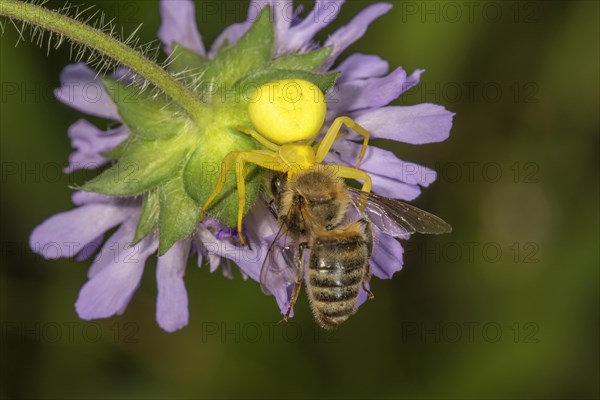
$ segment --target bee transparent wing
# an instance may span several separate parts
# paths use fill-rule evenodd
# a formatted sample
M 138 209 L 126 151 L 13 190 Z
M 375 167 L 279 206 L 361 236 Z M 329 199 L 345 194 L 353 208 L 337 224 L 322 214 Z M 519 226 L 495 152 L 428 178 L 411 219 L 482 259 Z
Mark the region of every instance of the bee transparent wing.
M 452 230 L 451 226 L 440 218 L 434 215 L 399 200 L 385 197 L 371 193 L 367 193 L 355 188 L 348 187 L 355 206 L 360 212 L 362 207 L 364 207 L 364 211 L 374 223 L 385 233 L 392 236 L 402 236 L 408 234 L 420 233 L 427 234 L 437 234 L 450 233 Z M 362 202 L 366 195 L 366 202 Z
M 286 234 L 286 228 L 282 225 L 273 241 L 270 245 L 261 268 L 260 277 L 260 283 L 263 293 L 274 295 L 277 289 L 284 288 L 295 282 L 297 274 L 297 245 L 289 240 Z

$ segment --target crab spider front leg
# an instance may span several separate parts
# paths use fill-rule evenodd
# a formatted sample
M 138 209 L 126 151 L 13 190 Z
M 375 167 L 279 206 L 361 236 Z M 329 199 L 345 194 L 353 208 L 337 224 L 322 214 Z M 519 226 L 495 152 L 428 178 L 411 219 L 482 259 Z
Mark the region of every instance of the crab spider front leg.
M 372 186 L 372 180 L 370 176 L 365 172 L 356 168 L 348 167 L 347 166 L 335 165 L 337 169 L 337 173 L 339 177 L 344 178 L 359 180 L 363 180 L 362 191 L 367 192 L 371 192 Z
M 246 201 L 245 182 L 244 163 L 252 163 L 267 169 L 269 169 L 281 172 L 285 172 L 284 168 L 280 166 L 276 154 L 266 151 L 257 151 L 243 152 L 237 153 L 235 158 L 236 170 L 236 176 L 238 195 L 238 216 L 237 227 L 241 245 L 245 245 L 242 233 L 242 222 L 244 213 L 244 209 Z
M 233 159 L 236 172 L 236 179 L 238 194 L 238 215 L 237 226 L 240 243 L 245 244 L 242 232 L 242 222 L 246 200 L 245 183 L 244 163 L 249 162 L 265 168 L 281 172 L 286 172 L 278 161 L 276 154 L 269 151 L 264 151 L 257 150 L 246 152 L 231 152 L 224 158 L 221 164 L 220 176 L 213 192 L 203 206 L 201 212 L 201 219 L 204 213 L 222 190 L 224 186 L 228 174 L 231 169 L 231 162 Z
M 326 133 L 319 145 L 316 152 L 316 162 L 320 163 L 324 161 L 338 135 L 343 124 L 344 124 L 356 132 L 364 138 L 360 156 L 355 168 L 359 168 L 366 152 L 370 136 L 370 133 L 365 129 L 356 123 L 350 118 L 346 116 L 342 116 L 335 119 Z
M 229 173 L 231 161 L 236 155 L 236 152 L 229 152 L 223 159 L 221 163 L 220 171 L 220 175 L 218 179 L 214 189 L 212 193 L 201 208 L 200 216 L 200 220 L 203 220 L 205 212 L 216 198 L 222 190 L 225 184 L 228 173 Z
M 363 180 L 362 191 L 364 192 L 361 196 L 359 207 L 363 212 L 366 206 L 367 198 L 367 193 L 370 193 L 372 188 L 372 180 L 370 176 L 365 172 L 361 170 L 355 168 L 344 166 L 336 165 L 337 171 L 339 177 L 344 178 L 359 180 Z
M 273 151 L 277 151 L 279 148 L 279 146 L 273 143 L 257 132 L 255 130 L 247 128 L 241 126 L 237 126 L 236 129 L 243 133 L 247 134 L 260 143 L 265 147 Z

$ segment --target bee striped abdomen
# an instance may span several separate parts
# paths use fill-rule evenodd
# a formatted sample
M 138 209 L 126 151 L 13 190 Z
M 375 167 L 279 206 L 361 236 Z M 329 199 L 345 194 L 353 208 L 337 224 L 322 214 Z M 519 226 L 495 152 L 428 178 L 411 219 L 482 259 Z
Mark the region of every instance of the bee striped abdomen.
M 344 232 L 336 231 L 315 238 L 311 252 L 308 269 L 308 283 L 307 288 L 312 310 L 317 321 L 325 328 L 333 328 L 346 320 L 355 312 L 361 285 L 368 270 L 368 245 L 358 232 Z

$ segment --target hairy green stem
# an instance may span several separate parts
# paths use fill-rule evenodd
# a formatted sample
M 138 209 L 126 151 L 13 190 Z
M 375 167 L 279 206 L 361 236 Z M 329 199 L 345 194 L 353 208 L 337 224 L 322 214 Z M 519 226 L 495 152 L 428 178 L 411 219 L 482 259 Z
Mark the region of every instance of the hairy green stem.
M 33 4 L 14 0 L 0 0 L 0 14 L 9 18 L 26 22 L 65 36 L 73 41 L 100 52 L 115 60 L 143 77 L 163 92 L 190 115 L 195 121 L 205 109 L 203 103 L 188 89 L 162 68 L 139 52 L 133 49 L 116 39 L 98 30 L 84 24 L 74 19 Z

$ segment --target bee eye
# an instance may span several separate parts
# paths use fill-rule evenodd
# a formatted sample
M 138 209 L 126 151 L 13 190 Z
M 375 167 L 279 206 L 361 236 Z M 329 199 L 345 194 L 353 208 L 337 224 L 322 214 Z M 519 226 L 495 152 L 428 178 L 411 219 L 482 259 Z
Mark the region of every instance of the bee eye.
M 278 181 L 277 180 L 273 180 L 271 184 L 271 191 L 274 195 L 278 195 L 280 192 L 280 185 Z

